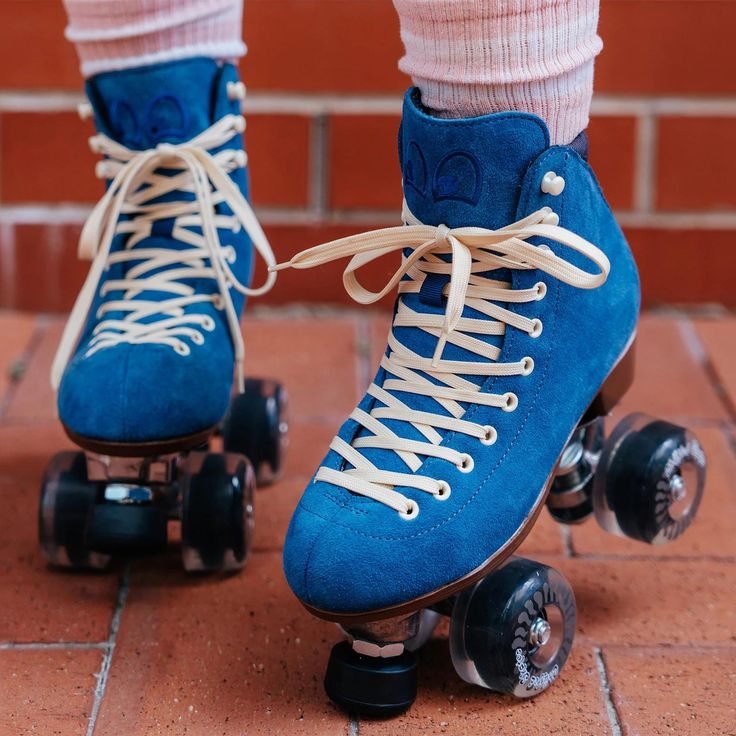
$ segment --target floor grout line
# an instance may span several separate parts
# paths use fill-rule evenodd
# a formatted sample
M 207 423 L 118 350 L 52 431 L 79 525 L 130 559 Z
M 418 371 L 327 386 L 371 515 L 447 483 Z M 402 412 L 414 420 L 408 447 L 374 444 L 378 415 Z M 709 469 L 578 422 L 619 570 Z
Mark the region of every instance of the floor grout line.
M 44 315 L 39 314 L 36 319 L 36 323 L 26 346 L 17 360 L 17 364 L 23 366 L 23 371 L 18 378 L 11 380 L 10 384 L 0 400 L 0 421 L 2 421 L 7 410 L 12 403 L 18 389 L 22 382 L 27 371 L 37 354 L 39 347 L 48 328 L 49 321 Z
M 93 736 L 102 701 L 104 697 L 122 615 L 130 588 L 130 581 L 131 563 L 128 561 L 122 573 L 117 595 L 115 609 L 111 620 L 109 636 L 107 642 L 107 647 L 104 655 L 95 690 L 93 705 L 89 718 L 86 736 Z
M 685 555 L 681 556 L 648 554 L 609 554 L 575 553 L 574 560 L 579 561 L 606 562 L 638 562 L 675 563 L 711 563 L 732 565 L 736 562 L 736 558 L 732 555 Z M 550 559 L 554 559 L 553 555 L 544 555 Z M 566 557 L 564 554 L 557 557 Z
M 655 652 L 698 653 L 705 653 L 721 651 L 731 653 L 736 649 L 736 643 L 727 642 L 707 643 L 700 642 L 690 643 L 671 643 L 673 642 L 647 644 L 633 643 L 608 642 L 600 639 L 582 639 L 596 650 L 601 646 L 608 650 L 613 650 L 630 653 L 635 651 L 646 652 Z
M 692 321 L 688 316 L 677 321 L 681 337 L 686 348 L 696 363 L 702 367 L 711 386 L 731 422 L 736 422 L 736 407 L 733 400 L 721 380 L 708 352 L 699 335 Z
M 62 642 L 0 642 L 0 651 L 22 651 L 67 650 L 104 650 L 109 648 L 109 642 Z
M 359 721 L 357 716 L 350 716 L 348 724 L 348 736 L 359 736 Z
M 602 652 L 599 647 L 593 647 L 594 655 L 596 662 L 605 703 L 613 736 L 622 736 L 622 732 L 621 721 L 612 698 L 611 688 Z

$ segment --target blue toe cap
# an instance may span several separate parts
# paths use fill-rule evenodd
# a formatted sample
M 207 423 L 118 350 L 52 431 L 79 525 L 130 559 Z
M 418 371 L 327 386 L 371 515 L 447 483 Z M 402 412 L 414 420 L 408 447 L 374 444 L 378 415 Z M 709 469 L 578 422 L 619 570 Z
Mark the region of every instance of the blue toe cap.
M 231 363 L 202 359 L 194 349 L 189 356 L 181 356 L 168 346 L 148 344 L 121 344 L 86 356 L 82 350 L 67 367 L 59 389 L 57 401 L 60 419 L 67 429 L 83 437 L 116 442 L 147 442 L 189 435 L 205 430 L 218 422 L 226 411 L 231 387 Z

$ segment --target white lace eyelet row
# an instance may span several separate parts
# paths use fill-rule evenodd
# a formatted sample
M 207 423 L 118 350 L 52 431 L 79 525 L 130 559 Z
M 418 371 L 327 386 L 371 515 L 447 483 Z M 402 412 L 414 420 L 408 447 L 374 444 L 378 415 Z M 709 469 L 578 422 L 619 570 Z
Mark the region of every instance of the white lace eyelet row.
M 409 501 L 409 508 L 405 511 L 397 511 L 400 517 L 405 520 L 409 520 L 413 519 L 417 517 L 419 513 L 419 505 L 413 501 Z
M 466 453 L 462 453 L 460 461 L 456 466 L 461 472 L 466 473 L 470 473 L 474 468 L 474 460 L 471 455 Z
M 512 392 L 508 392 L 503 395 L 506 403 L 502 406 L 502 410 L 506 412 L 513 412 L 517 408 L 518 404 L 518 398 L 516 394 Z
M 497 441 L 498 435 L 497 431 L 493 426 L 487 425 L 483 427 L 485 434 L 479 441 L 484 445 L 488 446 L 493 445 Z
M 448 499 L 451 494 L 451 488 L 448 482 L 443 480 L 437 480 L 438 484 L 440 487 L 438 493 L 434 495 L 434 499 L 443 501 Z

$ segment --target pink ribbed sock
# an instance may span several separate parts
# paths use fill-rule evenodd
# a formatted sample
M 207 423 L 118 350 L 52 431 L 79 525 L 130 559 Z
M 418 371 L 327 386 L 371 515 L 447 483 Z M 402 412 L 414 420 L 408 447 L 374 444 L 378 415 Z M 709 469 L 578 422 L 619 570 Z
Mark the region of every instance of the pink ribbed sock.
M 421 91 L 423 103 L 438 115 L 444 117 L 467 117 L 509 110 L 532 112 L 548 124 L 553 144 L 568 144 L 587 126 L 592 93 L 594 57 L 601 51 L 602 43 L 597 33 L 599 0 L 393 0 L 400 18 L 402 38 L 406 52 L 399 65 Z
M 81 64 L 82 74 L 86 77 L 102 72 L 117 70 L 195 56 L 207 56 L 219 59 L 235 59 L 244 55 L 246 49 L 241 37 L 243 0 L 64 0 L 69 22 L 65 36 L 75 43 Z

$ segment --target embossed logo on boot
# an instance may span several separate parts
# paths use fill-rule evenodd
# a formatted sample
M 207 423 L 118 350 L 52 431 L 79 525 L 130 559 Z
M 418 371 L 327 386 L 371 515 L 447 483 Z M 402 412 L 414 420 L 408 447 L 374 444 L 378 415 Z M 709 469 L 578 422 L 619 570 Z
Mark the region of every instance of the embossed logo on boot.
M 179 99 L 172 94 L 162 94 L 151 99 L 143 110 L 139 112 L 140 119 L 130 103 L 125 100 L 114 99 L 109 103 L 108 110 L 112 131 L 117 140 L 130 148 L 139 148 L 152 147 L 163 141 L 178 141 L 187 139 L 189 123 L 187 112 Z
M 480 167 L 476 159 L 468 153 L 463 151 L 455 151 L 447 154 L 438 164 L 434 173 L 432 185 L 432 194 L 435 201 L 448 200 L 455 200 L 464 202 L 476 206 L 480 198 L 482 184 Z
M 403 171 L 404 190 L 411 189 L 423 198 L 430 194 L 435 203 L 446 200 L 453 200 L 467 203 L 474 206 L 478 204 L 482 193 L 482 171 L 479 163 L 474 156 L 466 151 L 450 151 L 436 165 L 430 176 L 432 165 L 427 163 L 427 159 L 419 145 L 414 141 L 410 141 L 406 147 Z

